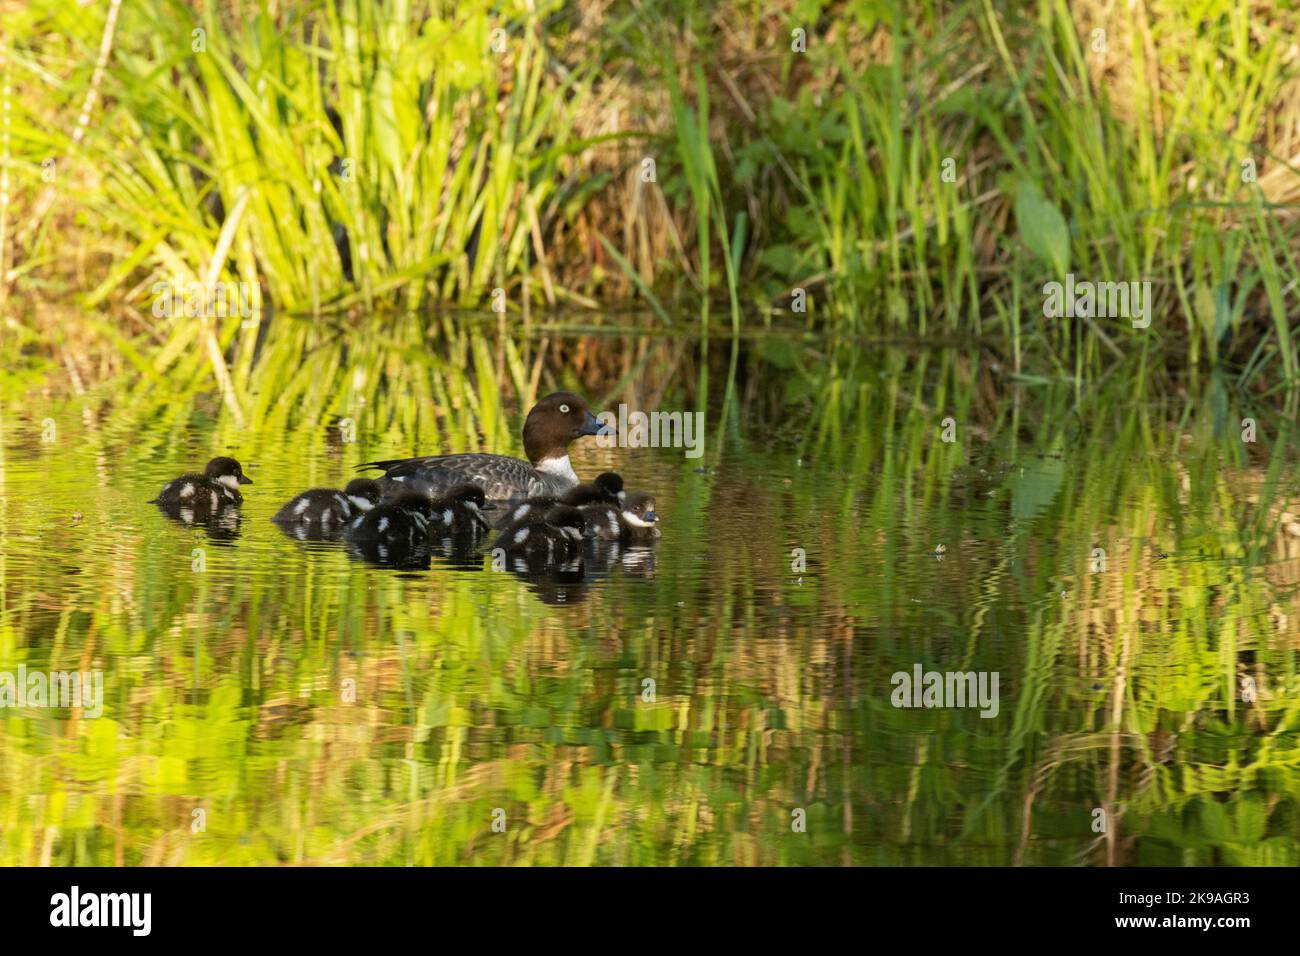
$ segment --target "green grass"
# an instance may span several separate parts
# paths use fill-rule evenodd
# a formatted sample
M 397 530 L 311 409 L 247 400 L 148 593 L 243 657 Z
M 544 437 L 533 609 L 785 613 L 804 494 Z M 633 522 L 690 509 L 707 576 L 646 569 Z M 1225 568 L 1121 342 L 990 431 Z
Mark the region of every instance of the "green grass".
M 598 11 L 559 1 L 542 6 L 319 0 L 296 5 L 206 4 L 198 14 L 176 0 L 125 0 L 85 138 L 73 135 L 104 34 L 103 7 L 83 11 L 43 1 L 6 13 L 2 57 L 15 89 L 8 222 L 18 223 L 43 191 L 41 159 L 59 156 L 56 211 L 37 229 L 11 228 L 9 309 L 22 310 L 29 295 L 78 295 L 86 308 L 128 303 L 147 313 L 155 281 L 187 284 L 213 274 L 257 289 L 257 307 L 306 314 L 458 307 L 485 310 L 501 288 L 511 317 L 638 296 L 660 311 L 726 331 L 785 323 L 876 338 L 978 339 L 1019 373 L 1091 381 L 1133 354 L 1147 355 L 1155 377 L 1222 368 L 1255 393 L 1295 387 L 1300 370 L 1294 324 L 1297 173 L 1293 37 L 1300 15 L 1284 5 L 1214 0 L 1191 11 L 1171 4 L 1140 10 L 1089 3 L 792 4 L 777 10 L 745 0 Z M 1124 318 L 1046 319 L 1041 288 L 1066 270 L 1093 281 L 1151 281 L 1157 297 L 1151 329 L 1134 330 Z M 184 339 L 188 331 L 144 318 L 154 339 Z M 73 272 L 57 251 L 69 240 L 88 249 Z M 346 229 L 354 275 L 346 278 L 334 237 Z M 630 186 L 646 156 L 656 159 L 657 181 Z M 789 312 L 793 290 L 808 293 L 808 312 Z M 795 27 L 808 30 L 806 53 L 790 49 Z M 504 30 L 504 52 L 493 50 L 494 29 Z

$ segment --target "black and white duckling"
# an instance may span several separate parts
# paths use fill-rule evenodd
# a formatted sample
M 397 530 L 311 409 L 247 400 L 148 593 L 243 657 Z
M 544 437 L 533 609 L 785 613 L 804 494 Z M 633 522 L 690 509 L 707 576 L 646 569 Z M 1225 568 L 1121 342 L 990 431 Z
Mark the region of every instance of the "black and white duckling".
M 579 507 L 591 504 L 601 503 L 620 504 L 626 496 L 623 479 L 615 472 L 606 472 L 598 476 L 593 482 L 581 484 L 569 490 L 560 499 L 563 503 Z
M 369 511 L 378 504 L 382 497 L 382 491 L 378 483 L 372 479 L 358 478 L 353 480 L 342 490 L 323 488 L 310 489 L 299 494 L 284 505 L 271 520 L 286 529 L 308 533 L 329 534 L 342 531 L 348 522 Z
M 651 543 L 662 535 L 657 525 L 658 518 L 655 509 L 655 501 L 654 496 L 644 492 L 636 492 L 627 495 L 624 501 L 619 516 L 621 531 L 621 539 L 624 543 L 635 544 Z
M 585 521 L 579 509 L 560 503 L 543 512 L 534 512 L 505 527 L 492 546 L 494 552 L 499 549 L 509 556 L 523 557 L 531 564 L 562 564 L 582 555 Z
M 243 504 L 243 497 L 238 489 L 239 485 L 252 484 L 252 480 L 246 477 L 239 462 L 229 457 L 215 457 L 208 462 L 202 474 L 185 474 L 167 483 L 156 498 L 150 502 L 165 507 L 181 507 L 192 508 L 197 512 L 207 513 L 229 505 L 237 506 Z
M 548 495 L 540 495 L 528 498 L 512 506 L 495 524 L 497 528 L 503 529 L 524 520 L 530 515 L 536 520 L 542 516 L 553 507 L 561 503 L 556 497 Z
M 482 511 L 487 499 L 482 489 L 470 483 L 463 483 L 453 487 L 430 503 L 431 520 L 428 531 L 431 538 L 450 538 L 456 541 L 467 541 L 474 544 L 491 529 Z
M 489 502 L 520 499 L 532 495 L 560 495 L 579 483 L 567 453 L 569 444 L 579 437 L 601 434 L 602 426 L 584 399 L 572 393 L 557 392 L 543 398 L 529 411 L 523 429 L 523 443 L 527 461 L 497 454 L 467 453 L 371 462 L 358 467 L 384 469 L 385 475 L 379 479 L 387 494 L 394 494 L 404 489 L 422 491 L 433 497 L 460 483 L 470 482 L 483 489 Z
M 586 526 L 587 537 L 605 541 L 620 541 L 623 537 L 623 526 L 621 522 L 621 509 L 619 505 L 607 502 L 596 502 L 582 505 L 579 509 L 583 515 Z
M 368 511 L 353 519 L 345 534 L 349 540 L 362 543 L 375 543 L 391 548 L 410 549 L 426 541 L 433 518 L 433 502 L 425 495 L 418 492 L 408 492 L 389 499 L 384 499 Z

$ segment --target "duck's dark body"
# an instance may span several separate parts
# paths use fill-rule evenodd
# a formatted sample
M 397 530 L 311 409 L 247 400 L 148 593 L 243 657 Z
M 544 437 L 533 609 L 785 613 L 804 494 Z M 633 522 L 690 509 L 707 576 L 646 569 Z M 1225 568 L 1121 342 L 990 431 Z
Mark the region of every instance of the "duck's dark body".
M 379 480 L 387 495 L 411 490 L 436 498 L 460 483 L 470 483 L 480 488 L 489 502 L 513 501 L 534 495 L 560 495 L 579 483 L 566 454 L 568 446 L 578 436 L 599 434 L 601 426 L 582 397 L 561 391 L 543 398 L 529 412 L 522 432 L 527 461 L 497 454 L 467 453 L 377 461 L 364 464 L 360 468 L 380 468 L 385 474 Z
M 439 497 L 458 484 L 472 483 L 483 491 L 486 499 L 496 502 L 511 501 L 534 495 L 559 495 L 574 485 L 565 475 L 543 472 L 523 460 L 495 454 L 465 453 L 459 454 L 373 462 L 363 467 L 382 468 L 386 473 L 378 481 L 388 495 L 414 490 L 430 497 Z

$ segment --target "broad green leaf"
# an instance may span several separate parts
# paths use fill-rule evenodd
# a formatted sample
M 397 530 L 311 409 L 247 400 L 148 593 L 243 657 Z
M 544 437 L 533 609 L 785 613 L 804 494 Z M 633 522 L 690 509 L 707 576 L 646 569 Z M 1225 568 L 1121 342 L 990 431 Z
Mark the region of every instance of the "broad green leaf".
M 1045 197 L 1037 185 L 1028 181 L 1019 181 L 1016 192 L 1016 218 L 1020 236 L 1028 248 L 1041 260 L 1051 267 L 1058 276 L 1062 277 L 1068 272 L 1070 263 L 1070 241 L 1069 230 L 1063 215 L 1052 202 Z

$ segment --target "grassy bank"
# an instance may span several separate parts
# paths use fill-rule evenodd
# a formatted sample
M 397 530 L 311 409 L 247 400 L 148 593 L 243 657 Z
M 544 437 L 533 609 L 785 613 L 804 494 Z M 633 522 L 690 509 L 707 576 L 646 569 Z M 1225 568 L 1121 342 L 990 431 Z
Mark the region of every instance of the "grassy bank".
M 636 299 L 667 325 L 685 316 L 727 330 L 787 322 L 872 337 L 979 337 L 1019 374 L 1092 377 L 1117 360 L 1141 353 L 1155 373 L 1219 367 L 1256 392 L 1296 385 L 1300 374 L 1294 318 L 1300 105 L 1296 76 L 1300 15 L 1286 5 L 1212 0 L 1191 11 L 1181 4 L 1034 3 L 710 4 L 319 2 L 198 4 L 143 0 L 73 5 L 39 0 L 0 9 L 0 67 L 11 124 L 2 158 L 11 196 L 0 213 L 5 316 L 29 320 L 35 299 L 74 298 L 89 310 L 113 309 L 113 333 L 146 353 L 178 354 L 196 339 L 194 316 L 154 317 L 157 288 L 245 282 L 252 320 L 215 317 L 212 339 L 225 355 L 273 309 L 310 314 L 454 307 L 527 324 L 538 313 Z M 1042 288 L 1069 273 L 1090 281 L 1150 281 L 1152 326 L 1135 329 L 1127 317 L 1046 318 Z

